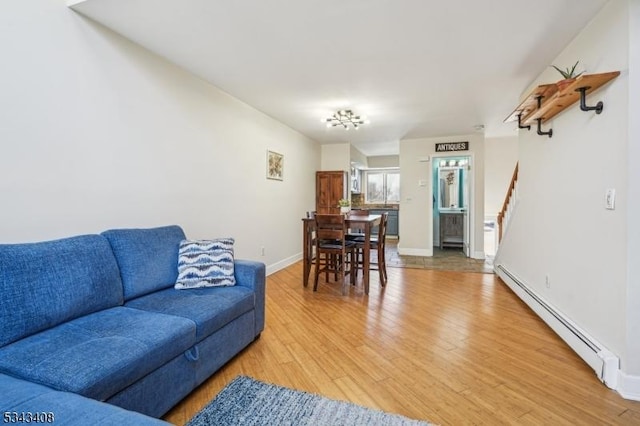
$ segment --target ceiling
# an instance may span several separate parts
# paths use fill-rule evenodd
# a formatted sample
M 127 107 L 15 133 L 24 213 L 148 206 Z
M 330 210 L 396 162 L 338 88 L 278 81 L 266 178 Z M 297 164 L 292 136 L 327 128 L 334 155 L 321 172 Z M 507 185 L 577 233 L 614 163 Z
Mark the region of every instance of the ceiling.
M 72 8 L 213 84 L 226 92 L 320 143 L 350 143 L 368 156 L 397 154 L 400 139 L 468 134 L 474 132 L 474 126 L 484 124 L 486 137 L 515 135 L 517 125 L 503 122 L 517 104 L 520 95 L 603 6 L 606 0 L 268 0 L 72 0 Z M 340 109 L 350 109 L 371 121 L 356 131 L 338 127 L 328 128 L 320 121 Z

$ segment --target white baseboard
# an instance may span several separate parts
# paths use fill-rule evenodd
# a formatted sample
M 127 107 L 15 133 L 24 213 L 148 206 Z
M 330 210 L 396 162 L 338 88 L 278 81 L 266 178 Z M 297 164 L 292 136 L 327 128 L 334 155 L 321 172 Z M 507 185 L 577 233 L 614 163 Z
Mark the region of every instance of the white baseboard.
M 495 272 L 516 295 L 524 302 L 561 338 L 594 370 L 598 378 L 607 386 L 612 389 L 618 390 L 620 373 L 619 366 L 619 358 L 578 326 L 568 317 L 545 300 L 529 286 L 516 276 L 503 264 L 496 264 L 494 268 Z M 637 392 L 640 388 L 632 384 L 629 393 Z
M 399 256 L 400 255 L 413 256 L 418 256 L 429 257 L 433 256 L 433 249 L 427 249 L 405 248 L 399 247 L 397 248 Z
M 618 388 L 616 390 L 626 399 L 640 401 L 640 376 L 628 375 L 622 372 L 619 372 Z
M 303 259 L 302 252 L 292 256 L 275 263 L 266 266 L 266 276 L 270 275 L 291 265 Z
M 484 260 L 486 257 L 484 251 L 477 251 L 471 253 L 471 258 L 480 260 Z

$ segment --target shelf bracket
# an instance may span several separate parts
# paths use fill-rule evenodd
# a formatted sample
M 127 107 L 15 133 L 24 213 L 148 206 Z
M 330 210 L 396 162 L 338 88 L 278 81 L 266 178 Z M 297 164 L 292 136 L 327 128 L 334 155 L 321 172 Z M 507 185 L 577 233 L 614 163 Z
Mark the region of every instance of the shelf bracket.
M 548 135 L 549 138 L 551 138 L 553 133 L 552 129 L 547 130 L 549 131 L 543 132 L 541 129 L 541 123 L 543 118 L 541 117 L 536 119 L 537 123 L 537 134 L 541 136 Z M 541 107 L 541 101 L 543 97 L 544 96 L 538 96 L 536 97 L 538 109 Z
M 531 126 L 530 125 L 526 126 L 522 126 L 521 120 L 522 114 L 521 112 L 517 117 L 518 117 L 518 128 L 521 129 L 527 129 L 529 131 L 531 130 Z
M 575 90 L 580 93 L 580 109 L 583 111 L 588 111 L 595 110 L 596 114 L 600 114 L 603 110 L 603 102 L 599 101 L 595 106 L 586 106 L 586 92 L 591 86 L 587 86 L 585 87 L 581 87 Z
M 537 124 L 537 134 L 542 136 L 544 135 L 548 135 L 550 139 L 552 137 L 553 131 L 552 129 L 547 130 L 549 131 L 543 132 L 541 129 L 541 124 L 542 118 L 538 118 L 537 120 L 536 118 Z

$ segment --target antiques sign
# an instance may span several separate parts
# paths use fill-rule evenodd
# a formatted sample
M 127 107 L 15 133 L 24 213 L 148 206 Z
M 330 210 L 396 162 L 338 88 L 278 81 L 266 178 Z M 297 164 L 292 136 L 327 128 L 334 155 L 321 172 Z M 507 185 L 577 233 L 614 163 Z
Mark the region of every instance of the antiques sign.
M 435 143 L 435 151 L 438 152 L 465 151 L 469 151 L 469 141 L 466 142 L 441 143 Z

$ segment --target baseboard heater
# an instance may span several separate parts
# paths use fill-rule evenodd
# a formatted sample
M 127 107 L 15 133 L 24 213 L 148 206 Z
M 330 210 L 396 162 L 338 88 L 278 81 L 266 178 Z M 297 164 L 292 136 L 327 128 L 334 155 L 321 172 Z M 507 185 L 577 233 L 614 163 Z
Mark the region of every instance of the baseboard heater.
M 497 275 L 544 321 L 593 369 L 600 380 L 610 388 L 615 389 L 617 385 L 619 366 L 619 358 L 609 351 L 541 297 L 502 265 L 498 265 L 494 268 Z

